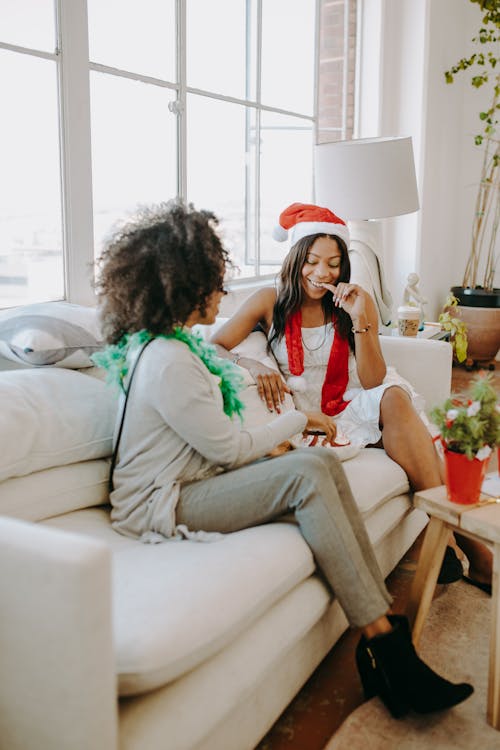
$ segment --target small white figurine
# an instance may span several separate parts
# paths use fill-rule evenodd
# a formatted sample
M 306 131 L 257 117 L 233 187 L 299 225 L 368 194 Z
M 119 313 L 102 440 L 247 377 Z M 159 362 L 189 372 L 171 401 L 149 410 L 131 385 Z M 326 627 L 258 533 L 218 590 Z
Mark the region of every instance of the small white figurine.
M 407 278 L 407 284 L 404 290 L 403 299 L 403 305 L 413 306 L 419 308 L 420 312 L 420 329 L 422 329 L 425 318 L 424 306 L 429 301 L 421 295 L 418 287 L 419 277 L 416 273 L 410 273 Z

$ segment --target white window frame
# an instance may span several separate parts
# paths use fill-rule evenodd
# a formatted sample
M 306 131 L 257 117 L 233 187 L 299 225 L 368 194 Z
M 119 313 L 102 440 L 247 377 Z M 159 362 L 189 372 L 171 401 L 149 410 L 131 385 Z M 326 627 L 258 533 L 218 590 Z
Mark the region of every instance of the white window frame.
M 187 86 L 186 79 L 186 0 L 176 0 L 177 52 L 177 82 L 161 80 L 96 63 L 89 61 L 87 0 L 54 0 L 57 42 L 55 53 L 49 53 L 0 42 L 0 48 L 53 60 L 58 64 L 59 107 L 63 228 L 63 242 L 65 299 L 76 304 L 95 304 L 95 297 L 91 282 L 94 259 L 90 91 L 90 71 L 97 71 L 167 88 L 176 93 L 176 101 L 170 107 L 177 120 L 177 193 L 182 198 L 188 200 L 186 166 L 187 143 L 186 132 L 186 101 L 188 94 L 194 94 L 254 109 L 256 114 L 256 138 L 259 143 L 261 123 L 261 113 L 266 111 L 302 119 L 306 127 L 313 127 L 313 143 L 317 137 L 319 46 L 319 0 L 313 0 L 316 14 L 315 39 L 315 85 L 314 110 L 312 115 L 262 104 L 261 99 L 262 17 L 262 0 L 256 0 L 257 66 L 255 99 L 233 97 Z M 256 149 L 254 206 L 256 246 L 253 253 L 256 271 L 254 276 L 232 281 L 231 286 L 252 286 L 273 279 L 275 274 L 262 273 L 260 239 L 259 235 L 260 207 L 259 153 Z

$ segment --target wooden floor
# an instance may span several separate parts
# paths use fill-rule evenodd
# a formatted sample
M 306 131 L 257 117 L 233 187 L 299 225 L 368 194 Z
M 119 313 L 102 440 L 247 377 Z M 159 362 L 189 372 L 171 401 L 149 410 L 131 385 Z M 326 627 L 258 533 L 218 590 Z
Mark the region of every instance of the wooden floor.
M 257 748 L 257 750 L 322 750 L 332 735 L 345 719 L 363 700 L 362 692 L 354 661 L 354 650 L 359 638 L 358 631 L 347 631 L 333 648 Z M 423 535 L 422 534 L 387 580 L 387 586 L 394 599 L 393 611 L 400 612 L 404 610 L 415 570 Z M 452 377 L 452 392 L 466 391 L 475 372 L 469 372 L 463 367 L 454 367 Z M 492 375 L 495 388 L 500 394 L 500 364 Z M 496 455 L 490 465 L 490 471 L 497 467 Z

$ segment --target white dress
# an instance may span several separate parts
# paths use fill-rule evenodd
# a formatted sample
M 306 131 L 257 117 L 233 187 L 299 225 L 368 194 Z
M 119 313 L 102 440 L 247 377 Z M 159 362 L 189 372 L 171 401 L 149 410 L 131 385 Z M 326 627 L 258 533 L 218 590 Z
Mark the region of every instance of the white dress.
M 342 413 L 334 417 L 338 431 L 347 436 L 352 443 L 362 447 L 371 444 L 377 443 L 382 435 L 379 427 L 380 413 L 380 401 L 386 389 L 395 385 L 402 387 L 410 396 L 418 412 L 423 408 L 423 401 L 410 384 L 391 367 L 387 367 L 387 373 L 382 384 L 371 389 L 364 389 L 360 383 L 354 354 L 350 350 L 348 364 L 349 378 L 344 400 L 351 401 Z M 296 408 L 302 411 L 321 411 L 321 394 L 333 339 L 335 334 L 333 324 L 329 323 L 322 326 L 310 328 L 302 328 L 302 339 L 304 355 L 304 372 L 302 376 L 306 381 L 307 387 L 303 392 L 295 391 L 292 395 Z M 286 380 L 290 377 L 285 335 L 279 341 L 274 340 L 271 345 L 272 351 Z

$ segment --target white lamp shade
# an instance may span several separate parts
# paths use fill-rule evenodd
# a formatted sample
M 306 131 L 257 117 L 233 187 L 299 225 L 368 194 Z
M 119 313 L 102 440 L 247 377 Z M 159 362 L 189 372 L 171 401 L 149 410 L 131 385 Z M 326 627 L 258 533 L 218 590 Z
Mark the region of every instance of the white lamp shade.
M 315 146 L 315 196 L 316 204 L 328 208 L 345 220 L 360 219 L 374 219 L 401 215 L 418 210 L 419 206 L 412 143 L 411 137 L 361 139 L 319 144 Z

